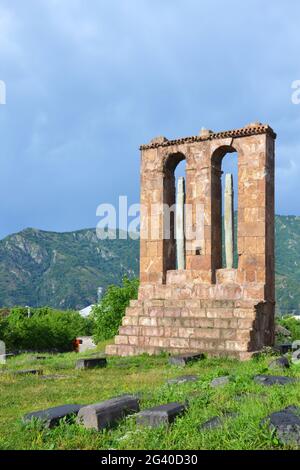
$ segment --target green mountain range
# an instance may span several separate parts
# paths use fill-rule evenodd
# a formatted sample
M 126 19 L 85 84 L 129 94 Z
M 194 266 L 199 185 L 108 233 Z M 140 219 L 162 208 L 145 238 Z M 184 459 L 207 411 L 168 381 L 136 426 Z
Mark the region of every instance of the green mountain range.
M 139 242 L 130 238 L 124 239 L 109 239 L 101 240 L 97 238 L 95 229 L 89 229 L 65 233 L 50 232 L 33 229 L 27 229 L 0 240 L 0 306 L 8 307 L 18 305 L 40 306 L 44 305 L 63 309 L 72 308 L 79 309 L 96 302 L 97 298 L 97 291 L 99 287 L 105 288 L 111 284 L 119 284 L 124 274 L 130 277 L 138 275 Z M 276 285 L 277 309 L 283 313 L 300 312 L 300 217 L 292 216 L 276 216 Z M 120 232 L 125 238 L 126 233 Z
M 95 228 L 65 233 L 48 232 L 29 228 L 0 240 L 0 306 L 28 305 L 33 307 L 46 305 L 52 307 L 63 309 L 73 308 L 80 309 L 96 302 L 98 287 L 106 288 L 109 284 L 118 284 L 124 275 L 131 277 L 136 275 L 138 271 L 139 242 L 131 239 L 110 239 L 102 240 L 98 239 Z M 127 236 L 126 232 L 120 232 L 123 236 Z

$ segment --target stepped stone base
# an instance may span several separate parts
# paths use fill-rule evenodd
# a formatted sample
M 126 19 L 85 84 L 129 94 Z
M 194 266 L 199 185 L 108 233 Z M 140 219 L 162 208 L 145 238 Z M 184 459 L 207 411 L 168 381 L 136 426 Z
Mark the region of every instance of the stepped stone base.
M 259 283 L 239 284 L 232 283 L 220 284 L 189 283 L 184 279 L 185 283 L 184 287 L 173 284 L 160 285 L 142 284 L 139 291 L 139 300 L 131 301 L 114 344 L 107 347 L 105 352 L 109 355 L 129 356 L 147 353 L 152 355 L 167 352 L 173 355 L 191 353 L 205 353 L 210 356 L 224 356 L 236 358 L 243 360 L 249 359 L 254 352 L 261 350 L 264 346 L 273 345 L 274 341 L 274 302 L 268 302 L 264 300 L 264 285 Z

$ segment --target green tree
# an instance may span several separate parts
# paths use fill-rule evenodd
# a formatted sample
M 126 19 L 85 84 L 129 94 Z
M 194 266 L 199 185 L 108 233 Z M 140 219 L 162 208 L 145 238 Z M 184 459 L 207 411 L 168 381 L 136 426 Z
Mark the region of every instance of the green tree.
M 59 311 L 47 307 L 32 309 L 30 318 L 28 318 L 28 313 L 26 308 L 18 307 L 14 307 L 6 318 L 0 320 L 0 337 L 6 344 L 7 350 L 25 350 L 44 351 L 48 350 L 67 351 L 72 350 L 72 342 L 77 336 L 91 334 L 91 321 L 81 317 L 79 313 L 75 311 Z
M 139 283 L 139 279 L 129 279 L 124 276 L 122 286 L 117 286 L 113 285 L 109 287 L 99 304 L 93 307 L 92 314 L 95 322 L 94 333 L 94 337 L 96 342 L 107 339 L 109 339 L 116 335 L 121 324 L 127 306 L 128 306 L 131 299 L 137 299 Z
M 292 341 L 299 340 L 300 340 L 300 320 L 295 319 L 291 316 L 284 316 L 279 320 L 279 324 L 288 329 L 291 333 L 291 335 Z

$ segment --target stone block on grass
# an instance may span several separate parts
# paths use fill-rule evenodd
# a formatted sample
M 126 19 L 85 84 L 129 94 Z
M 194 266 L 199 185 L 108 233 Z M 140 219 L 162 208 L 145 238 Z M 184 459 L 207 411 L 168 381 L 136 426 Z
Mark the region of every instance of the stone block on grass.
M 296 379 L 291 377 L 282 376 L 266 375 L 256 375 L 253 380 L 258 384 L 266 386 L 281 385 L 285 385 L 293 383 L 297 382 L 296 381 Z
M 84 359 L 79 359 L 76 363 L 76 369 L 81 369 L 79 370 L 98 368 L 103 368 L 107 366 L 107 362 L 106 358 L 82 358 Z
M 167 382 L 167 384 L 172 385 L 176 384 L 180 384 L 192 382 L 196 382 L 200 379 L 199 378 L 198 376 L 191 375 L 187 375 L 185 376 L 178 377 L 171 379 L 170 378 Z
M 274 349 L 278 351 L 281 355 L 286 354 L 291 351 L 292 351 L 292 344 L 290 343 L 284 343 L 286 344 L 281 344 L 276 346 Z
M 199 426 L 199 431 L 214 429 L 222 426 L 223 425 L 226 418 L 235 418 L 239 415 L 238 414 L 233 412 L 226 412 L 221 416 L 216 416 L 210 419 Z
M 44 372 L 40 369 L 24 369 L 26 370 L 21 370 L 13 371 L 12 373 L 15 375 L 42 375 L 43 373 Z
M 27 424 L 31 422 L 34 419 L 39 420 L 45 428 L 51 428 L 59 424 L 59 421 L 64 418 L 70 418 L 77 415 L 82 405 L 72 404 L 68 405 L 64 405 L 47 409 L 29 413 L 23 417 L 23 422 Z
M 274 359 L 268 366 L 271 370 L 280 368 L 282 369 L 289 368 L 290 366 L 289 360 L 286 357 L 282 356 L 281 357 Z
M 86 406 L 81 409 L 78 414 L 77 421 L 78 423 L 83 425 L 86 429 L 94 429 L 99 431 L 106 428 L 109 428 L 117 424 L 117 422 L 124 418 L 126 416 L 135 413 L 139 411 L 139 399 L 135 396 L 129 395 L 125 395 L 95 404 Z
M 180 416 L 185 412 L 187 407 L 186 404 L 174 403 L 171 403 L 163 405 L 144 410 L 137 415 L 136 420 L 137 425 L 144 426 L 148 426 L 154 428 L 164 425 L 167 426 L 173 422 L 178 416 Z
M 215 388 L 227 385 L 230 381 L 229 376 L 221 376 L 223 377 L 218 377 L 212 380 L 210 384 L 211 387 L 214 388 Z
M 182 355 L 172 356 L 169 358 L 169 364 L 183 367 L 190 363 L 200 360 L 203 360 L 205 357 L 205 355 L 201 353 L 202 354 L 186 354 Z
M 267 425 L 271 432 L 275 430 L 277 437 L 282 444 L 289 445 L 295 445 L 300 446 L 300 408 L 296 406 L 290 406 L 282 410 L 274 413 L 273 413 L 263 420 L 261 421 L 261 425 Z

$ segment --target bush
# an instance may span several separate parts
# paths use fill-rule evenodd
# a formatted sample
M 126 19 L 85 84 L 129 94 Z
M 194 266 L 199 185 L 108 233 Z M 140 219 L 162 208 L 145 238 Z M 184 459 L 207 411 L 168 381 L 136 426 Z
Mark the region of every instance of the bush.
M 284 316 L 279 320 L 279 324 L 288 329 L 291 333 L 291 335 L 292 341 L 299 340 L 300 340 L 300 321 L 290 316 Z
M 82 335 L 90 334 L 90 321 L 82 318 L 78 312 L 72 311 L 62 311 L 54 310 L 48 307 L 35 309 L 31 309 L 31 315 L 28 319 L 28 313 L 26 308 L 18 307 L 12 309 L 8 317 L 4 319 L 0 320 L 0 337 L 6 344 L 7 350 L 31 350 L 38 351 L 57 350 L 62 352 L 72 350 L 72 342 L 77 336 Z
M 112 338 L 117 334 L 127 307 L 131 299 L 136 299 L 138 294 L 138 289 L 139 283 L 138 279 L 134 279 L 130 280 L 125 277 L 122 286 L 110 286 L 107 290 L 104 296 L 98 305 L 94 306 L 92 313 L 95 322 L 94 337 L 96 342 Z

